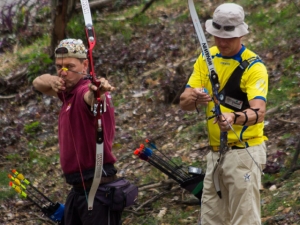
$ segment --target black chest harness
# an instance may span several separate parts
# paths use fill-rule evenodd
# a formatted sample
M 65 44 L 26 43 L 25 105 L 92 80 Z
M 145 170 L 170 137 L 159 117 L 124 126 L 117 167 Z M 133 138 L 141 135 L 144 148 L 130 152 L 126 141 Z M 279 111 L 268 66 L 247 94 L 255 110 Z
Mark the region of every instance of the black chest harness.
M 243 92 L 240 87 L 241 79 L 244 72 L 251 62 L 257 59 L 259 59 L 258 57 L 254 57 L 247 60 L 242 61 L 236 68 L 221 91 L 219 92 L 219 96 L 220 104 L 226 107 L 235 111 L 242 111 L 250 107 L 249 102 L 247 97 L 247 93 Z

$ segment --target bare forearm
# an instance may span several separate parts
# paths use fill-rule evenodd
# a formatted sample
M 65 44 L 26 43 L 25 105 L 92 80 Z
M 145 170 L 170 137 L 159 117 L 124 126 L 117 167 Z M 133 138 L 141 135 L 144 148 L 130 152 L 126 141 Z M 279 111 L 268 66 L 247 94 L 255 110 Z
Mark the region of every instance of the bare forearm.
M 266 111 L 264 106 L 260 106 L 259 108 L 257 107 L 252 107 L 247 109 L 242 112 L 237 112 L 233 113 L 234 115 L 234 121 L 233 123 L 237 125 L 249 126 L 253 125 L 257 123 L 260 123 L 264 121 L 265 114 L 265 110 Z
M 180 99 L 180 107 L 184 110 L 190 111 L 195 110 L 196 106 L 196 105 L 200 107 L 200 105 L 202 106 L 206 106 L 211 99 L 211 97 L 202 90 L 204 89 L 198 88 L 186 88 L 184 92 L 181 94 Z
M 39 91 L 45 94 L 50 95 L 56 95 L 56 93 L 52 88 L 51 82 L 53 82 L 53 76 L 49 74 L 44 74 L 34 79 L 33 84 L 34 88 Z
M 220 127 L 221 131 L 227 131 L 231 130 L 231 126 L 228 125 L 234 125 L 232 124 L 243 126 L 248 126 L 255 125 L 255 124 L 263 122 L 266 110 L 266 102 L 262 100 L 256 99 L 249 101 L 250 107 L 250 108 L 237 112 L 226 112 L 222 113 L 222 117 L 218 118 L 215 119 L 215 123 L 218 123 L 219 127 Z
M 194 101 L 190 98 L 187 96 L 183 94 L 180 97 L 180 105 L 181 109 L 188 111 L 192 111 L 195 110 L 195 101 Z
M 234 124 L 238 125 L 249 126 L 254 125 L 254 124 L 262 122 L 264 119 L 264 112 L 260 111 L 261 110 L 257 111 L 257 115 L 253 110 L 249 109 L 247 109 L 242 112 L 238 112 L 234 113 L 235 115 L 235 120 Z

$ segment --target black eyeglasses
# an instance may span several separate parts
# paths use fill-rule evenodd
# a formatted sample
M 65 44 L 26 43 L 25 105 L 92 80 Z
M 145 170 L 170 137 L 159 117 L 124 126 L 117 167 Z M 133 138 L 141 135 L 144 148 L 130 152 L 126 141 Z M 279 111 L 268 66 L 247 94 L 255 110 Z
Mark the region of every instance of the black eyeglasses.
M 223 28 L 225 31 L 230 31 L 228 32 L 233 31 L 235 30 L 235 26 L 223 26 Z M 214 22 L 212 22 L 213 27 L 218 30 L 220 30 L 222 27 L 222 26 Z

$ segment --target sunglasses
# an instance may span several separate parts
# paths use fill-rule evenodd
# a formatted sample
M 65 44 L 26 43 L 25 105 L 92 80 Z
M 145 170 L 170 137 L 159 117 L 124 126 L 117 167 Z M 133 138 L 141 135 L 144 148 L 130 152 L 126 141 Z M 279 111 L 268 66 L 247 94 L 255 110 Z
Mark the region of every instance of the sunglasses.
M 235 26 L 223 26 L 223 28 L 225 31 L 230 31 L 228 32 L 233 31 L 235 30 Z M 220 30 L 222 27 L 222 26 L 214 22 L 212 22 L 213 27 L 218 30 Z

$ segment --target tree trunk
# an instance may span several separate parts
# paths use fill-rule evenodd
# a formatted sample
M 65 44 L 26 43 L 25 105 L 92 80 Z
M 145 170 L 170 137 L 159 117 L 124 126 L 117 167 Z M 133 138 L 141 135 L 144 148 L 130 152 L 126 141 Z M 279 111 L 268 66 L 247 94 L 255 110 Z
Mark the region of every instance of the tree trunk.
M 50 52 L 51 58 L 54 56 L 54 52 L 55 48 L 59 42 L 60 41 L 65 38 L 66 38 L 66 29 L 67 23 L 69 19 L 74 11 L 76 4 L 76 0 L 52 0 L 52 16 L 53 26 L 51 40 Z

